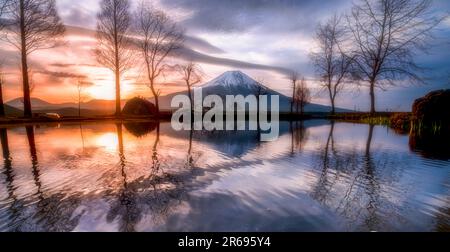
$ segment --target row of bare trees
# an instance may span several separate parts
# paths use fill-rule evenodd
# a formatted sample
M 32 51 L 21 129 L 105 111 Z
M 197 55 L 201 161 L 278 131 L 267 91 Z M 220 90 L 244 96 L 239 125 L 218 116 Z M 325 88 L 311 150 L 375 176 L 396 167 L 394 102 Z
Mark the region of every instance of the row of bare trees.
M 304 114 L 306 105 L 311 102 L 312 96 L 311 97 L 311 92 L 308 86 L 307 82 L 305 78 L 300 76 L 301 75 L 297 72 L 292 72 L 290 78 L 291 83 L 292 81 L 292 92 L 293 90 L 291 101 L 291 115 L 297 114 L 298 115 L 302 115 Z
M 431 14 L 432 0 L 359 0 L 353 4 L 351 11 L 344 15 L 335 15 L 323 24 L 319 25 L 316 34 L 316 41 L 318 45 L 318 50 L 310 55 L 323 87 L 327 90 L 332 106 L 332 113 L 335 113 L 335 105 L 337 97 L 346 86 L 355 84 L 364 86 L 369 89 L 371 105 L 370 110 L 372 114 L 376 113 L 376 89 L 386 90 L 390 87 L 398 85 L 399 82 L 424 83 L 423 78 L 418 74 L 421 69 L 414 59 L 417 53 L 426 50 L 429 45 L 432 31 L 444 18 Z
M 101 0 L 101 10 L 98 15 L 97 34 L 98 45 L 96 50 L 95 50 L 98 62 L 109 68 L 115 73 L 116 92 L 116 115 L 120 115 L 121 111 L 121 97 L 120 90 L 122 75 L 131 68 L 139 57 L 144 64 L 145 72 L 149 87 L 154 97 L 157 111 L 160 111 L 158 98 L 161 93 L 156 88 L 156 81 L 169 67 L 165 60 L 176 50 L 182 47 L 183 39 L 183 32 L 169 17 L 166 13 L 153 7 L 148 1 L 141 1 L 133 15 L 132 13 L 130 0 Z M 132 36 L 133 33 L 138 36 Z
M 164 61 L 177 49 L 181 48 L 183 41 L 183 32 L 165 13 L 152 7 L 148 1 L 142 1 L 133 15 L 131 8 L 131 2 L 127 0 L 102 0 L 100 4 L 100 11 L 97 16 L 97 46 L 94 51 L 98 62 L 102 65 L 114 72 L 116 92 L 116 114 L 121 115 L 121 80 L 126 72 L 132 68 L 139 56 L 144 63 L 149 86 L 155 98 L 156 104 L 159 112 L 158 91 L 155 87 L 157 78 L 168 68 Z M 0 25 L 1 39 L 15 47 L 21 55 L 21 67 L 23 90 L 24 117 L 32 117 L 31 94 L 28 59 L 30 55 L 37 50 L 54 48 L 62 43 L 65 27 L 61 21 L 56 8 L 55 0 L 0 0 Z M 194 65 L 184 67 L 189 82 L 197 83 L 193 70 Z M 77 89 L 81 94 L 81 85 Z

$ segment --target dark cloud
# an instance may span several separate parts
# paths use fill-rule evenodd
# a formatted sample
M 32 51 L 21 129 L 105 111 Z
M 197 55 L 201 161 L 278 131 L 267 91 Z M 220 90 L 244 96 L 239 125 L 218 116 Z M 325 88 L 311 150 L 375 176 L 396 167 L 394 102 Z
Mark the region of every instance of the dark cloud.
M 185 44 L 190 47 L 203 52 L 206 53 L 218 54 L 225 53 L 223 50 L 213 45 L 206 41 L 196 37 L 189 36 L 185 36 Z
M 206 53 L 223 53 L 222 50 L 199 38 L 191 37 L 188 36 L 185 43 L 184 47 L 177 52 L 174 56 L 190 61 L 195 61 L 201 63 L 216 65 L 226 66 L 238 69 L 249 69 L 266 70 L 275 71 L 280 73 L 285 74 L 291 71 L 290 69 L 280 67 L 270 66 L 254 63 L 252 63 L 236 60 L 211 56 Z M 80 35 L 85 36 L 95 36 L 95 31 L 89 29 L 78 27 L 72 26 L 68 26 L 67 29 L 68 33 Z
M 39 74 L 46 75 L 47 75 L 54 78 L 77 78 L 84 79 L 88 77 L 85 75 L 72 73 L 64 72 L 57 72 L 45 70 L 42 70 L 34 72 Z
M 222 66 L 226 66 L 237 69 L 248 69 L 263 70 L 274 71 L 283 74 L 288 74 L 293 71 L 287 68 L 272 66 L 265 65 L 230 59 L 225 58 L 215 57 L 203 54 L 185 47 L 179 51 L 178 56 L 179 57 L 189 61 L 195 61 L 201 63 L 216 65 Z
M 209 53 L 218 54 L 223 53 L 225 52 L 221 49 L 200 38 L 192 36 L 186 35 L 185 36 L 185 44 L 191 48 L 205 53 Z M 95 37 L 96 33 L 96 31 L 88 28 L 67 25 L 66 30 L 68 34 L 82 36 Z
M 166 0 L 161 2 L 164 8 L 168 10 L 177 8 L 183 11 L 192 12 L 192 16 L 185 20 L 184 24 L 189 28 L 211 31 L 222 31 L 226 32 L 237 31 L 246 31 L 256 28 L 260 28 L 277 32 L 285 32 L 303 30 L 309 30 L 314 27 L 315 22 L 323 16 L 328 15 L 332 12 L 344 9 L 351 3 L 351 0 L 341 0 L 327 1 L 326 5 L 323 1 L 301 0 L 226 0 L 192 0 L 188 1 L 184 0 Z
M 99 65 L 91 64 L 79 64 L 63 63 L 51 63 L 53 64 L 49 64 L 49 66 L 60 68 L 65 68 L 80 67 L 99 67 Z

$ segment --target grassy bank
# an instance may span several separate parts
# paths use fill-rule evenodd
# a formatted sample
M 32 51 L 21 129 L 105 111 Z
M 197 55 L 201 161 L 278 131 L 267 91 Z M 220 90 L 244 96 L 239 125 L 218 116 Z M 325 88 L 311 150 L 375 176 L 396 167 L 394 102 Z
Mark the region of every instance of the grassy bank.
M 368 124 L 381 125 L 385 125 L 389 126 L 391 122 L 390 121 L 391 117 L 396 113 L 390 113 L 384 112 L 382 113 L 378 113 L 374 115 L 373 115 L 369 113 L 341 113 L 333 115 L 327 115 L 326 118 L 331 120 L 347 122 L 359 123 Z

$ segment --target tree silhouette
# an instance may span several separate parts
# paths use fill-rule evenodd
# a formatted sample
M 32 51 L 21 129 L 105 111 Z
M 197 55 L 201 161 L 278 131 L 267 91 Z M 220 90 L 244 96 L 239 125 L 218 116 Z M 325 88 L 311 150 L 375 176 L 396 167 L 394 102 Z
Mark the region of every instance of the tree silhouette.
M 292 95 L 291 108 L 291 115 L 293 115 L 294 114 L 295 100 L 297 89 L 298 82 L 300 78 L 300 74 L 297 72 L 292 72 L 290 78 L 290 82 L 291 80 L 293 91 Z
M 4 15 L 4 25 L 8 28 L 8 32 L 1 38 L 19 50 L 21 54 L 21 68 L 23 85 L 24 113 L 24 117 L 32 117 L 31 96 L 29 78 L 28 59 L 29 55 L 38 50 L 52 48 L 61 44 L 61 36 L 65 33 L 65 28 L 57 12 L 55 0 L 7 0 L 6 11 Z
M 167 69 L 166 58 L 177 49 L 181 48 L 183 41 L 183 32 L 163 11 L 156 9 L 148 3 L 144 1 L 142 1 L 139 6 L 136 15 L 136 30 L 140 37 L 137 43 L 142 57 L 145 64 L 145 70 L 149 82 L 148 85 L 151 90 L 155 100 L 155 103 L 158 113 L 160 112 L 159 101 L 159 93 L 155 86 L 158 77 Z
M 0 117 L 4 117 L 6 116 L 4 104 L 3 95 L 4 77 L 4 75 L 1 63 L 0 64 Z
M 301 115 L 305 114 L 304 113 L 304 109 L 307 104 L 311 101 L 311 93 L 308 87 L 307 88 L 307 83 L 305 79 L 303 78 L 297 85 L 297 86 L 295 94 L 294 101 L 296 104 L 297 111 L 295 111 Z
M 203 71 L 197 63 L 191 61 L 179 67 L 182 74 L 182 78 L 186 85 L 188 90 L 188 94 L 191 102 L 191 110 L 193 113 L 194 109 L 194 102 L 193 98 L 192 91 L 193 86 L 202 82 L 203 76 L 204 75 Z
M 130 29 L 132 22 L 132 18 L 130 12 L 130 0 L 102 0 L 100 4 L 100 11 L 97 16 L 97 47 L 94 52 L 95 52 L 98 62 L 114 72 L 115 76 L 116 102 L 116 116 L 121 116 L 121 78 L 126 71 L 130 69 L 133 59 L 132 44 L 130 38 Z
M 4 117 L 6 116 L 5 111 L 3 96 L 4 75 L 3 68 L 3 62 L 1 62 L 4 59 L 0 58 L 0 113 L 0 117 Z M 5 12 L 6 14 L 7 5 L 9 4 L 9 0 L 0 0 L 0 35 L 1 37 L 1 33 L 5 26 L 5 22 L 3 20 L 3 16 Z
M 371 104 L 370 110 L 372 114 L 376 113 L 375 96 L 376 88 L 386 89 L 390 86 L 396 86 L 398 80 L 403 80 L 408 79 L 419 84 L 424 81 L 416 72 L 421 69 L 414 61 L 415 54 L 420 50 L 424 50 L 427 48 L 432 29 L 440 23 L 442 19 L 430 13 L 432 2 L 431 0 L 360 0 L 354 6 L 347 18 L 350 30 L 354 38 L 354 62 L 361 80 L 369 84 Z
M 351 79 L 352 59 L 349 55 L 344 44 L 347 39 L 348 32 L 342 25 L 342 17 L 335 15 L 323 24 L 319 24 L 316 33 L 315 39 L 318 45 L 318 50 L 310 55 L 312 61 L 316 69 L 316 73 L 320 76 L 321 86 L 327 90 L 330 100 L 332 108 L 331 113 L 335 115 L 335 102 L 338 95 L 343 89 L 345 84 Z

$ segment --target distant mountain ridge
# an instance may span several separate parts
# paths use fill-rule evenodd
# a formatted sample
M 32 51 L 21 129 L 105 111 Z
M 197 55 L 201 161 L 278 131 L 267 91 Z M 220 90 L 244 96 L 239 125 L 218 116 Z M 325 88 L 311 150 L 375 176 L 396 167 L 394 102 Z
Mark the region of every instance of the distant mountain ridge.
M 260 93 L 271 96 L 278 95 L 280 103 L 280 112 L 290 112 L 292 99 L 278 92 L 268 88 L 262 85 L 241 71 L 230 71 L 224 73 L 218 77 L 196 88 L 202 88 L 203 96 L 212 95 L 217 95 L 224 98 L 228 95 L 236 96 L 241 95 L 246 96 Z M 49 112 L 60 113 L 61 115 L 72 116 L 78 114 L 78 103 L 68 103 L 54 104 L 38 98 L 32 98 L 31 102 L 33 110 L 37 112 Z M 112 115 L 115 111 L 115 100 L 92 100 L 87 102 L 82 102 L 81 107 L 84 116 L 99 115 Z M 174 110 L 171 106 L 172 99 L 178 95 L 187 95 L 187 91 L 184 91 L 160 97 L 160 109 L 164 111 L 169 111 Z M 331 112 L 331 107 L 317 104 L 308 104 L 305 108 L 305 112 L 318 112 L 322 113 Z M 16 114 L 18 110 L 23 110 L 23 103 L 21 98 L 17 98 L 6 103 Z M 336 108 L 336 112 L 350 112 L 350 110 Z M 127 100 L 121 100 L 122 108 L 125 104 Z M 153 97 L 148 100 L 154 102 Z
M 218 77 L 196 88 L 202 88 L 203 96 L 212 95 L 217 95 L 224 98 L 227 95 L 244 95 L 242 96 L 255 95 L 259 93 L 271 96 L 279 96 L 280 106 L 280 111 L 285 113 L 290 112 L 291 108 L 292 99 L 276 91 L 264 86 L 241 71 L 230 71 L 224 73 Z M 187 91 L 177 93 L 168 95 L 160 98 L 160 108 L 166 110 L 170 110 L 172 98 L 178 95 L 187 95 Z M 325 113 L 331 111 L 331 107 L 317 104 L 307 104 L 305 108 L 305 112 L 316 112 Z M 336 112 L 349 112 L 350 110 L 340 108 L 336 108 Z
M 50 103 L 44 100 L 37 98 L 32 98 L 31 101 L 33 110 L 36 112 L 52 112 L 67 116 L 73 116 L 78 115 L 78 103 L 62 103 L 58 104 Z M 109 115 L 115 112 L 115 100 L 92 100 L 90 101 L 81 103 L 82 114 L 87 116 L 96 115 Z M 6 105 L 19 110 L 23 110 L 23 105 L 22 98 L 18 98 L 7 102 Z M 122 100 L 122 105 L 126 104 L 126 100 Z

